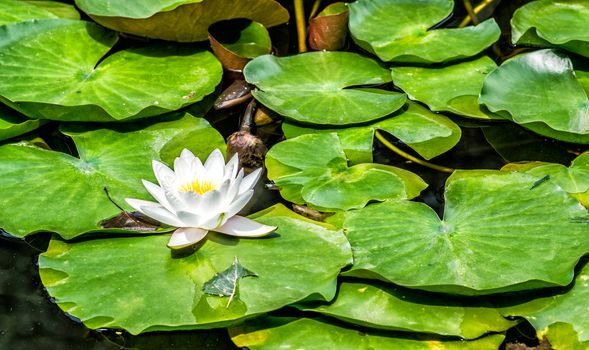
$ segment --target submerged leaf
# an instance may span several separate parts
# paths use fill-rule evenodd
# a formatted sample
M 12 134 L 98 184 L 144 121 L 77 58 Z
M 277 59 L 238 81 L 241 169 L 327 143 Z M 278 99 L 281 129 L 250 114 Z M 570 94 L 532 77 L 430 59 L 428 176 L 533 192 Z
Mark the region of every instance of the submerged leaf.
M 246 277 L 257 277 L 257 274 L 243 267 L 236 256 L 231 266 L 219 273 L 215 274 L 212 279 L 206 282 L 203 286 L 203 292 L 211 295 L 222 296 L 228 296 L 229 298 L 227 305 L 228 308 L 237 292 L 239 279 Z

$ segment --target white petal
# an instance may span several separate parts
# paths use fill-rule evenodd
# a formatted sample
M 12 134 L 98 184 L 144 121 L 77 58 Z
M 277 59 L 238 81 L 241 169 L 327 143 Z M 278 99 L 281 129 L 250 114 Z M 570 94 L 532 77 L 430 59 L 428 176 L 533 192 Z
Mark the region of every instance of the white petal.
M 176 176 L 174 172 L 168 167 L 159 161 L 153 160 L 152 165 L 154 173 L 159 184 L 163 188 L 170 188 L 175 186 L 175 180 Z
M 164 187 L 163 191 L 168 202 L 170 207 L 170 211 L 173 212 L 177 212 L 183 210 L 187 210 L 187 205 L 185 201 L 181 200 L 180 196 L 180 192 L 174 189 L 165 189 Z
M 185 224 L 183 226 L 197 227 L 201 227 L 205 228 L 201 224 L 202 220 L 203 221 L 199 215 L 191 212 L 185 211 L 180 211 L 175 214 L 179 217 L 178 218 Z
M 201 218 L 200 225 L 200 227 L 208 229 L 213 229 L 216 227 L 220 226 L 225 217 L 223 214 L 216 214 L 206 218 Z
M 228 220 L 225 224 L 214 229 L 214 231 L 222 233 L 233 236 L 242 237 L 259 237 L 267 235 L 278 228 L 274 226 L 269 226 L 261 224 L 253 220 L 240 216 L 234 216 Z
M 261 175 L 263 168 L 258 168 L 244 178 L 240 186 L 239 194 L 241 194 L 251 189 L 255 186 L 259 179 Z
M 226 209 L 225 214 L 225 221 L 235 215 L 245 207 L 245 205 L 249 202 L 252 197 L 254 192 L 253 190 L 250 190 L 245 193 L 241 194 L 234 202 L 230 204 L 230 206 Z
M 183 227 L 177 229 L 172 235 L 168 243 L 168 247 L 174 249 L 178 249 L 186 247 L 194 244 L 200 241 L 205 238 L 208 231 L 200 228 L 190 227 Z
M 193 153 L 189 150 L 185 148 L 181 151 L 180 157 L 190 162 L 195 158 L 196 158 Z
M 209 156 L 204 165 L 206 171 L 206 175 L 208 179 L 215 180 L 219 181 L 219 180 L 223 179 L 224 168 L 225 166 L 224 159 L 223 155 L 219 149 L 215 149 Z
M 176 215 L 170 212 L 163 207 L 159 208 L 153 207 L 141 207 L 144 214 L 162 223 L 172 226 L 178 227 L 185 226 L 183 222 L 178 219 Z
M 224 180 L 229 179 L 233 179 L 236 177 L 239 166 L 239 160 L 238 155 L 236 152 L 225 166 L 224 173 Z
M 191 191 L 183 192 L 185 191 L 177 191 L 177 196 L 183 203 L 183 210 L 193 213 L 197 214 L 200 212 L 202 203 L 202 196 L 199 195 Z
M 202 212 L 202 216 L 208 217 L 209 216 L 218 214 L 226 210 L 223 206 L 224 199 L 227 194 L 229 187 L 229 181 L 225 181 L 219 188 L 215 190 L 210 191 L 206 193 L 202 196 L 201 203 L 200 211 Z
M 224 199 L 223 205 L 224 207 L 228 207 L 231 203 L 235 201 L 236 197 L 237 197 L 241 182 L 242 182 L 243 178 L 243 170 L 240 170 L 235 179 L 231 181 L 226 195 Z
M 148 181 L 144 180 L 142 180 L 144 186 L 151 195 L 162 205 L 168 210 L 172 212 L 173 211 L 174 211 L 167 200 L 163 189 L 156 185 Z
M 191 182 L 194 178 L 194 174 L 191 174 L 191 160 L 187 160 L 186 158 L 182 157 L 177 157 L 174 161 L 174 169 L 176 180 L 178 184 L 186 184 Z
M 154 202 L 136 199 L 129 198 L 125 198 L 125 201 L 132 207 L 137 211 L 142 212 L 140 213 L 146 214 L 142 211 L 141 207 L 146 206 L 162 207 L 162 205 L 158 203 Z

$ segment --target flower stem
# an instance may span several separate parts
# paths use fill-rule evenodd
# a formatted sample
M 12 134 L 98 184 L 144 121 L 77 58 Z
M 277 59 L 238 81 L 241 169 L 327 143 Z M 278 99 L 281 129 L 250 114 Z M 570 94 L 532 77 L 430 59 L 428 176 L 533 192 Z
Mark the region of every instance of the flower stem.
M 306 38 L 306 23 L 304 13 L 304 4 L 303 0 L 294 0 L 294 4 L 296 25 L 298 38 L 298 47 L 299 53 L 305 52 L 307 51 Z
M 470 0 L 463 0 L 463 3 L 466 10 L 472 22 L 476 25 L 480 24 L 479 23 L 477 16 L 477 15 L 474 11 L 471 3 Z
M 475 16 L 479 13 L 489 5 L 490 5 L 496 0 L 483 0 L 483 2 L 474 8 L 472 11 Z M 465 17 L 458 27 L 461 28 L 466 26 L 471 22 L 472 18 L 470 14 L 470 11 L 468 11 L 468 7 L 467 10 L 469 13 L 469 16 Z
M 313 5 L 309 16 L 309 20 L 313 18 L 317 13 L 322 0 L 315 0 Z
M 426 161 L 415 157 L 405 152 L 397 147 L 387 140 L 385 138 L 378 130 L 375 133 L 376 138 L 388 148 L 402 157 L 407 159 L 413 162 L 421 165 L 441 172 L 450 173 L 454 172 L 455 169 L 434 164 L 430 163 Z

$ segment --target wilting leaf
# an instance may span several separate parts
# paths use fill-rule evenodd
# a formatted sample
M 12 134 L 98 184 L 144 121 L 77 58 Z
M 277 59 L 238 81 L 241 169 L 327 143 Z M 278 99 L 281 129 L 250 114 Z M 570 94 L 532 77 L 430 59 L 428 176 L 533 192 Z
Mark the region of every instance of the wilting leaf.
M 238 258 L 236 256 L 231 266 L 222 272 L 215 274 L 212 279 L 206 282 L 203 287 L 203 292 L 211 295 L 222 296 L 228 296 L 229 298 L 227 305 L 228 308 L 237 292 L 239 279 L 252 276 L 257 278 L 257 274 L 243 267 L 239 262 Z
M 334 51 L 342 49 L 345 44 L 348 31 L 348 9 L 346 4 L 342 2 L 337 2 L 329 5 L 315 17 L 309 21 L 309 46 L 315 50 L 323 50 Z

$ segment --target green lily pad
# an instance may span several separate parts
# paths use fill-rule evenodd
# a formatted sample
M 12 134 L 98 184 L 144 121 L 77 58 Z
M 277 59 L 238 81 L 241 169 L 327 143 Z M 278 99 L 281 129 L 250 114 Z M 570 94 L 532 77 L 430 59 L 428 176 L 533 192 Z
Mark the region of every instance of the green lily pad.
M 477 25 L 464 28 L 440 29 L 430 29 L 453 13 L 454 0 L 429 0 L 417 2 L 405 0 L 358 0 L 350 5 L 350 17 L 349 26 L 354 41 L 362 47 L 374 53 L 383 61 L 419 63 L 447 62 L 453 60 L 474 56 L 494 43 L 500 36 L 500 28 L 492 18 Z
M 445 206 L 443 220 L 426 204 L 406 201 L 388 202 L 370 205 L 362 209 L 345 213 L 344 226 L 354 252 L 354 266 L 343 275 L 379 279 L 408 287 L 431 291 L 469 295 L 478 295 L 564 285 L 572 282 L 574 268 L 580 257 L 589 252 L 588 226 L 573 219 L 587 216 L 587 210 L 555 184 L 548 181 L 537 186 L 538 177 L 527 174 L 480 170 L 476 171 L 457 171 L 446 181 Z
M 11 0 L 3 0 L 0 4 L 0 25 L 5 25 L 29 20 L 38 19 L 36 20 L 45 19 L 66 18 L 73 19 L 79 19 L 79 14 L 72 5 L 51 1 L 33 1 Z
M 390 72 L 372 60 L 354 53 L 342 52 L 313 52 L 280 58 L 272 55 L 266 55 L 255 58 L 244 68 L 244 75 L 247 81 L 258 88 L 252 92 L 256 99 L 271 109 L 287 117 L 304 123 L 334 125 L 341 125 L 363 123 L 383 117 L 401 108 L 407 99 L 404 94 L 385 90 L 358 86 L 365 85 L 383 84 L 391 81 Z
M 519 316 L 523 317 L 531 323 L 534 328 L 538 331 L 540 336 L 546 335 L 551 343 L 553 342 L 552 336 L 562 341 L 562 332 L 570 336 L 569 341 L 578 342 L 585 342 L 589 343 L 589 319 L 586 317 L 589 306 L 589 266 L 586 265 L 577 276 L 571 289 L 563 292 L 558 292 L 551 296 L 540 298 L 536 298 L 518 303 L 516 298 L 508 301 L 511 306 L 506 306 L 501 309 L 502 314 L 506 316 Z M 575 349 L 572 347 L 568 348 L 563 347 L 554 349 Z M 589 227 L 589 223 L 584 225 Z
M 151 198 L 141 184 L 141 179 L 155 181 L 151 163 L 153 159 L 171 162 L 186 147 L 205 159 L 214 148 L 224 149 L 223 137 L 203 119 L 182 113 L 162 117 L 160 123 L 115 126 L 109 129 L 86 127 L 82 125 L 71 125 L 63 128 L 63 132 L 74 139 L 80 158 L 63 153 L 40 148 L 26 142 L 0 146 L 0 186 L 3 190 L 0 199 L 0 227 L 15 236 L 22 237 L 38 231 L 53 231 L 68 239 L 87 232 L 101 230 L 100 221 L 116 216 L 120 211 L 109 200 L 104 191 L 105 186 L 118 204 L 130 211 L 123 198 Z
M 473 60 L 440 67 L 392 67 L 392 75 L 394 83 L 406 92 L 410 99 L 425 103 L 432 111 L 447 111 L 463 116 L 484 119 L 504 119 L 481 109 L 478 101 L 478 97 L 482 88 L 484 80 L 488 73 L 494 70 L 497 66 L 493 60 L 485 56 Z
M 296 349 L 315 350 L 330 349 L 353 350 L 392 349 L 415 350 L 496 350 L 504 339 L 504 335 L 493 335 L 472 341 L 425 339 L 420 340 L 403 337 L 387 336 L 386 334 L 371 332 L 361 332 L 356 329 L 346 328 L 334 325 L 322 320 L 269 317 L 261 320 L 257 319 L 247 322 L 245 325 L 229 329 L 230 336 L 235 344 L 240 347 L 246 347 L 252 350 Z
M 59 19 L 17 23 L 0 28 L 0 94 L 8 104 L 31 118 L 51 119 L 69 121 L 108 121 L 151 116 L 175 110 L 198 101 L 212 92 L 221 79 L 222 67 L 211 53 L 188 47 L 165 45 L 152 45 L 147 47 L 126 49 L 105 57 L 118 40 L 118 35 L 90 22 Z
M 279 204 L 253 216 L 258 222 L 279 227 L 274 235 L 258 239 L 241 239 L 211 232 L 202 246 L 193 254 L 183 257 L 173 257 L 166 245 L 170 234 L 88 240 L 71 244 L 53 239 L 46 253 L 40 254 L 39 261 L 41 279 L 48 292 L 63 310 L 80 319 L 88 328 L 123 328 L 133 334 L 149 331 L 208 328 L 226 326 L 244 318 L 267 312 L 309 297 L 316 300 L 329 300 L 335 295 L 337 276 L 341 268 L 351 263 L 351 250 L 344 234 L 340 231 L 297 215 Z M 256 278 L 244 278 L 239 281 L 239 292 L 228 307 L 226 298 L 206 294 L 202 289 L 205 283 L 232 264 L 236 256 L 244 266 L 258 274 Z
M 209 26 L 219 21 L 240 18 L 245 18 L 261 23 L 266 27 L 270 27 L 287 22 L 289 18 L 288 11 L 281 6 L 279 2 L 272 0 L 235 0 L 230 3 L 212 0 L 131 0 L 106 2 L 102 0 L 75 0 L 78 7 L 98 23 L 113 30 L 145 37 L 183 42 L 191 42 L 207 40 Z
M 568 57 L 554 50 L 548 49 L 520 55 L 506 61 L 498 68 L 487 75 L 479 101 L 484 104 L 493 112 L 504 112 L 515 122 L 540 134 L 568 141 L 589 143 L 589 99 L 583 87 L 576 79 L 572 63 Z M 569 134 L 573 139 L 567 138 Z
M 39 120 L 31 120 L 24 117 L 15 111 L 8 108 L 6 106 L 0 105 L 0 141 L 24 134 L 37 128 L 46 122 Z
M 301 304 L 295 306 L 305 311 L 311 311 L 334 317 L 351 323 L 373 328 L 436 334 L 452 336 L 459 336 L 466 339 L 475 339 L 488 332 L 502 332 L 514 326 L 518 322 L 505 320 L 495 308 L 489 308 L 490 304 L 484 305 L 471 306 L 458 300 L 437 295 L 433 296 L 397 287 L 390 288 L 358 282 L 345 282 L 340 284 L 336 298 L 331 304 L 322 304 L 312 307 Z
M 375 130 L 383 130 L 393 135 L 414 150 L 425 159 L 430 159 L 446 152 L 456 145 L 459 141 L 461 136 L 461 128 L 450 119 L 440 114 L 434 113 L 422 106 L 410 102 L 403 108 L 387 118 L 369 125 L 334 129 L 321 129 L 305 127 L 287 122 L 283 123 L 283 132 L 288 139 L 301 135 L 315 133 L 321 134 L 337 132 L 346 156 L 352 165 L 372 162 L 372 153 L 374 134 Z
M 313 208 L 324 211 L 343 210 L 363 207 L 371 200 L 384 200 L 392 198 L 406 199 L 416 197 L 427 185 L 420 177 L 408 171 L 390 166 L 368 163 L 348 167 L 344 152 L 337 134 L 308 134 L 284 141 L 271 148 L 266 157 L 266 166 L 268 170 L 268 179 L 273 180 L 280 189 L 280 193 L 285 199 L 298 204 L 306 204 Z
M 584 0 L 541 0 L 528 3 L 516 10 L 511 21 L 512 39 L 513 44 L 526 44 L 536 46 L 556 46 L 589 57 L 589 20 L 589 4 Z

